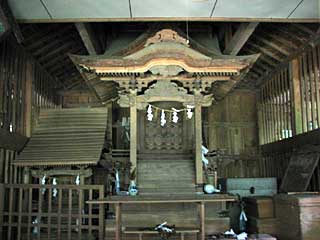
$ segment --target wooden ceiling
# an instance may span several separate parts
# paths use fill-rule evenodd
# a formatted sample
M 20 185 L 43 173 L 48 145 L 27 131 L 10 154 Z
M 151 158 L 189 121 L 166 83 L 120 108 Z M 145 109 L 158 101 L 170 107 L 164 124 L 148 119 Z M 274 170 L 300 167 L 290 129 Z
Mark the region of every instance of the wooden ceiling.
M 21 31 L 24 38 L 22 43 L 26 48 L 45 69 L 54 77 L 61 82 L 64 88 L 70 88 L 74 85 L 82 82 L 82 78 L 68 56 L 69 53 L 78 54 L 88 54 L 77 31 L 74 24 L 67 24 L 30 24 L 21 26 Z
M 313 23 L 266 23 L 243 25 L 247 23 L 227 23 L 189 22 L 188 29 L 191 38 L 200 33 L 204 33 L 212 36 L 216 35 L 222 52 L 241 55 L 260 53 L 260 57 L 247 75 L 242 81 L 239 87 L 244 88 L 256 88 L 263 80 L 266 74 L 270 73 L 286 63 L 298 52 L 320 39 L 319 24 Z M 80 28 L 73 23 L 43 23 L 41 24 L 20 24 L 21 31 L 24 38 L 22 43 L 27 49 L 52 76 L 56 78 L 61 82 L 64 89 L 85 88 L 86 84 L 68 56 L 69 53 L 83 55 L 95 53 L 88 44 L 89 43 Z M 138 35 L 148 29 L 152 23 L 143 22 L 139 23 L 87 23 L 86 27 L 90 27 L 91 34 L 90 38 L 94 38 L 95 45 L 99 45 L 99 49 L 98 53 L 103 53 L 116 37 L 124 33 L 129 34 Z M 235 47 L 236 51 L 228 51 L 227 49 L 233 37 L 238 37 Z M 186 23 L 182 22 L 178 23 L 169 23 L 180 27 L 184 32 L 186 29 Z

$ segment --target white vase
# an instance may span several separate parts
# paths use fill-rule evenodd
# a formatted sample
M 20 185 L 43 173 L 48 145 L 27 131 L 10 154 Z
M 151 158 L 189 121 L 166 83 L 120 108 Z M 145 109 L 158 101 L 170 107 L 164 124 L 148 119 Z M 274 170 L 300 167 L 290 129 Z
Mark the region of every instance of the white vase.
M 130 180 L 130 183 L 128 191 L 129 191 L 129 195 L 134 196 L 138 194 L 138 190 L 136 186 L 135 180 Z

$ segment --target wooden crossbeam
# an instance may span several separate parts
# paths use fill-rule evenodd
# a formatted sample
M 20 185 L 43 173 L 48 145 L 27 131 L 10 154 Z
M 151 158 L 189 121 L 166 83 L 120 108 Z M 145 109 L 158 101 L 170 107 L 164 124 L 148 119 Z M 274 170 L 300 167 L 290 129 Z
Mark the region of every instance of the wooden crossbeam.
M 23 148 L 27 142 L 29 138 L 16 133 L 12 133 L 2 128 L 0 128 L 0 148 L 2 148 L 6 149 L 20 152 Z
M 258 22 L 253 22 L 249 23 L 241 23 L 239 27 L 236 31 L 235 33 L 232 37 L 230 41 L 227 45 L 223 53 L 227 55 L 237 55 L 247 41 L 258 25 Z
M 18 42 L 20 43 L 23 41 L 23 37 L 18 24 L 17 23 L 12 13 L 7 0 L 0 0 L 0 21 L 3 26 L 5 31 L 4 32 L 8 30 L 12 30 Z
M 102 53 L 102 47 L 98 41 L 91 27 L 90 23 L 86 23 L 80 22 L 79 23 L 75 23 L 75 25 L 84 44 L 90 56 L 91 55 L 96 55 Z M 81 73 L 82 78 L 83 78 L 89 87 L 90 91 L 101 101 L 101 97 L 99 95 L 97 91 L 91 84 L 91 83 L 88 78 L 90 74 Z
M 75 23 L 75 25 L 85 46 L 90 56 L 91 55 L 96 55 L 100 53 L 102 53 L 102 49 L 91 27 L 90 23 Z

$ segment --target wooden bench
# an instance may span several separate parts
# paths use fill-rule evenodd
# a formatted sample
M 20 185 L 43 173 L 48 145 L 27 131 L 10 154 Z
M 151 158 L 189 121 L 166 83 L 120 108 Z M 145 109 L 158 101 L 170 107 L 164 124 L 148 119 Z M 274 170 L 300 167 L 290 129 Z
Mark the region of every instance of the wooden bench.
M 123 233 L 128 234 L 135 234 L 139 236 L 139 240 L 142 240 L 143 235 L 157 234 L 159 233 L 155 230 L 148 229 L 146 230 L 137 228 L 133 228 L 127 227 L 123 232 Z M 186 234 L 195 234 L 197 237 L 197 235 L 200 231 L 199 229 L 195 228 L 176 228 L 175 230 L 175 234 L 179 234 L 182 240 L 186 239 L 184 238 Z

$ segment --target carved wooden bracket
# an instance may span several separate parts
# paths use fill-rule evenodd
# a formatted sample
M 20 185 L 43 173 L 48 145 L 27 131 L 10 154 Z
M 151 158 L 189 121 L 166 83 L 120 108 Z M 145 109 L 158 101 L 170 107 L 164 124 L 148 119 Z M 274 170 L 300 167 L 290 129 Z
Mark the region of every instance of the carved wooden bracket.
M 180 102 L 184 105 L 190 105 L 194 106 L 197 105 L 206 106 L 210 106 L 213 100 L 213 95 L 203 95 L 199 90 L 194 94 L 188 94 L 187 90 L 182 87 L 179 87 L 176 83 L 168 81 L 158 81 L 147 89 L 143 95 L 127 94 L 121 94 L 118 103 L 121 107 L 129 107 L 133 105 L 131 104 L 136 104 L 137 109 L 145 109 L 148 103 L 165 101 L 168 102 Z

